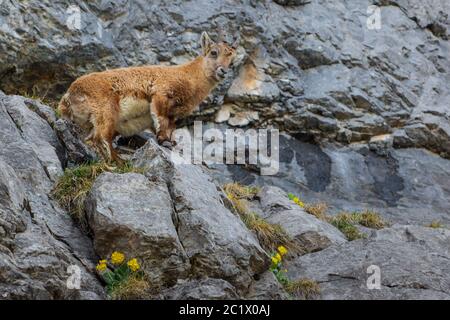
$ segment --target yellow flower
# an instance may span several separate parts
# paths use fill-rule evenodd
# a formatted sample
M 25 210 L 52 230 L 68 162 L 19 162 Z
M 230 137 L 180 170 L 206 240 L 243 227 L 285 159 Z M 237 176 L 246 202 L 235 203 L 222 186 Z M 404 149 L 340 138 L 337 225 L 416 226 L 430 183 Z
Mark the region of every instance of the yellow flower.
M 274 264 L 276 265 L 281 261 L 275 257 L 277 256 L 273 256 L 271 259 L 273 263 Z
M 99 261 L 99 262 L 96 267 L 96 270 L 101 272 L 105 270 L 106 270 L 107 267 L 106 260 L 103 260 Z
M 123 253 L 116 251 L 112 253 L 111 258 L 111 262 L 116 265 L 123 263 L 123 262 L 125 259 L 125 255 Z
M 278 261 L 281 261 L 282 260 L 282 256 L 278 253 L 277 254 L 276 252 L 275 257 Z
M 287 254 L 288 250 L 283 246 L 279 246 L 278 249 L 278 251 L 281 255 L 282 256 L 286 254 Z
M 298 205 L 303 208 L 305 206 L 303 202 L 297 197 L 294 197 L 293 199 L 294 203 L 296 203 Z
M 128 267 L 134 272 L 140 269 L 140 266 L 136 258 L 134 258 L 130 260 L 127 263 Z

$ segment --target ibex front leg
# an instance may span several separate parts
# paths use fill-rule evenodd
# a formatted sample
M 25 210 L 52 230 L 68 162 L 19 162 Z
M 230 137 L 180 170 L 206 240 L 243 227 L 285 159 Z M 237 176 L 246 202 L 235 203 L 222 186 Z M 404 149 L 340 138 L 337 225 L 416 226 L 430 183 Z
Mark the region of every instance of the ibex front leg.
M 176 127 L 174 118 L 168 115 L 169 112 L 168 107 L 169 109 L 168 101 L 163 98 L 154 98 L 151 105 L 151 114 L 155 131 L 157 138 L 159 144 L 170 148 L 176 144 L 176 142 L 172 140 L 172 134 Z

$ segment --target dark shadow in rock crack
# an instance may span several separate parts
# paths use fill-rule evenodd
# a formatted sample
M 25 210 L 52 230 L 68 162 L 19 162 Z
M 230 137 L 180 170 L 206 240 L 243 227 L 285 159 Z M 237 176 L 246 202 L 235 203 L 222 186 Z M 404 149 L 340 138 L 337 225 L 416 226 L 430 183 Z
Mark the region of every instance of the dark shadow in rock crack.
M 330 183 L 331 173 L 331 159 L 318 145 L 307 143 L 296 140 L 291 140 L 290 145 L 295 152 L 296 160 L 299 166 L 303 168 L 307 183 L 308 188 L 316 192 L 323 192 Z
M 363 153 L 365 157 L 365 162 L 374 181 L 374 192 L 391 207 L 395 207 L 401 197 L 400 193 L 404 188 L 404 181 L 398 172 L 399 166 L 398 161 L 390 155 L 382 158 L 371 151 L 367 151 Z
M 237 165 L 229 165 L 228 164 L 227 169 L 231 172 L 233 181 L 235 181 L 241 184 L 246 185 L 250 185 L 255 182 L 255 178 L 251 173 L 250 175 L 248 170 L 245 166 Z

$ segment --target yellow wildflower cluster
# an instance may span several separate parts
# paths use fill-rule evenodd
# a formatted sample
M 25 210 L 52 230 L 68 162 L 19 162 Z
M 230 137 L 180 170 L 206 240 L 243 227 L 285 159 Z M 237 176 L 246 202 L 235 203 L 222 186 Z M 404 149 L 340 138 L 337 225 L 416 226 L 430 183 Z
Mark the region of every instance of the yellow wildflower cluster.
M 101 272 L 106 270 L 107 268 L 107 260 L 100 260 L 96 267 L 97 270 Z
M 278 248 L 278 252 L 283 256 L 287 254 L 288 252 L 288 250 L 283 246 L 279 246 Z
M 125 255 L 123 253 L 116 251 L 112 253 L 111 257 L 111 261 L 114 265 L 118 265 L 124 262 L 125 258 Z
M 283 246 L 279 246 L 277 251 L 271 258 L 274 265 L 278 265 L 282 260 L 282 257 L 287 254 L 288 250 Z
M 138 262 L 136 258 L 134 258 L 130 260 L 127 263 L 128 267 L 134 272 L 140 269 L 140 264 Z
M 298 205 L 303 208 L 305 207 L 305 204 L 296 196 L 290 193 L 291 194 L 288 194 L 289 199 L 291 200 Z
M 140 269 L 140 265 L 137 259 L 135 258 L 129 260 L 126 264 L 127 265 L 124 264 L 125 260 L 125 255 L 120 252 L 116 251 L 111 254 L 110 260 L 111 264 L 118 267 L 119 269 L 123 267 L 123 266 L 127 266 L 132 272 L 136 272 Z M 104 272 L 108 267 L 108 260 L 104 259 L 99 261 L 96 267 L 96 270 L 100 272 Z
M 304 208 L 305 205 L 304 204 L 298 197 L 294 197 L 293 199 L 294 203 L 295 203 L 301 207 Z

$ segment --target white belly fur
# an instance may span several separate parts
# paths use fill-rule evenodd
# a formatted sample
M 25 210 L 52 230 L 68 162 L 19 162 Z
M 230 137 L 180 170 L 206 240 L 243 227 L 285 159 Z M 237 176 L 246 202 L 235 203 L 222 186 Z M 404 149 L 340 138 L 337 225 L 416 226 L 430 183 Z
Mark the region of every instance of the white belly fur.
M 150 104 L 147 100 L 143 99 L 137 99 L 133 97 L 126 97 L 121 99 L 120 104 L 120 108 L 119 121 L 117 127 L 117 131 L 123 136 L 131 136 L 135 134 L 139 133 L 146 129 L 152 129 L 152 118 L 150 114 Z

